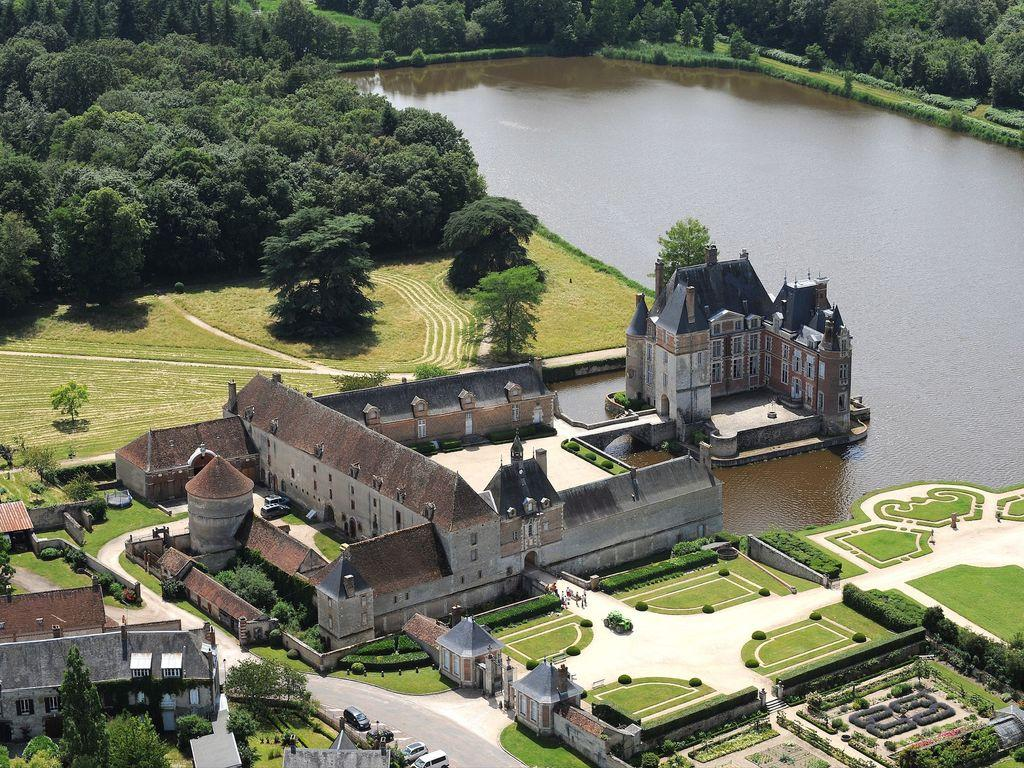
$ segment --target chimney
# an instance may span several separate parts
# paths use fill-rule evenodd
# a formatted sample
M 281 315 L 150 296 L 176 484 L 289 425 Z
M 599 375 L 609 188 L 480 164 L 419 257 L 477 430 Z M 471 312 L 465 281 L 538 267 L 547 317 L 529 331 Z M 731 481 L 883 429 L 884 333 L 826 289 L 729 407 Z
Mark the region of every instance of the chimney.
M 660 258 L 655 261 L 655 294 L 656 298 L 660 296 L 664 287 L 664 261 Z
M 461 620 L 463 615 L 463 608 L 460 604 L 456 604 L 452 606 L 451 613 L 451 626 L 453 627 L 457 625 Z
M 822 343 L 821 341 L 821 346 L 826 349 L 833 349 L 834 324 L 832 320 L 829 319 L 825 321 Z
M 534 458 L 539 467 L 544 474 L 547 475 L 547 453 L 545 448 L 537 448 L 534 452 Z
M 227 391 L 228 395 L 227 399 L 226 410 L 233 413 L 237 413 L 237 386 L 235 380 L 230 380 L 227 385 Z
M 714 244 L 710 244 L 706 249 L 706 257 L 705 262 L 708 267 L 717 264 L 718 252 L 717 246 Z
M 742 249 L 740 253 L 740 259 L 743 260 L 749 260 L 749 254 L 747 249 Z
M 59 638 L 63 636 L 63 631 L 60 625 L 54 624 L 51 629 L 52 629 L 52 634 L 54 638 Z
M 827 280 L 820 279 L 816 282 L 815 289 L 815 309 L 819 310 L 826 309 L 830 309 L 827 294 Z
M 278 384 L 282 383 L 282 376 L 280 372 L 274 372 L 271 377 L 273 382 L 278 383 Z
M 695 323 L 695 287 L 691 285 L 687 285 L 685 302 L 688 322 L 691 324 Z
M 203 629 L 203 636 L 206 642 L 212 646 L 216 647 L 216 634 L 211 622 L 204 622 Z
M 536 356 L 532 356 L 530 360 L 531 367 L 536 371 L 539 376 L 543 377 L 543 362 L 541 358 Z
M 120 627 L 122 651 L 122 656 L 123 660 L 128 660 L 128 626 L 126 621 L 126 617 L 123 614 Z
M 102 588 L 100 584 L 99 580 L 97 576 L 93 575 L 92 578 L 92 586 L 93 590 L 102 594 Z
M 350 574 L 346 574 L 343 578 L 343 586 L 346 597 L 352 597 L 355 592 L 355 582 L 354 575 Z
M 569 674 L 566 664 L 561 664 L 557 670 L 557 691 L 561 694 L 567 692 L 569 685 Z
M 307 398 L 312 398 L 313 396 L 313 392 L 311 391 L 306 391 L 305 394 Z

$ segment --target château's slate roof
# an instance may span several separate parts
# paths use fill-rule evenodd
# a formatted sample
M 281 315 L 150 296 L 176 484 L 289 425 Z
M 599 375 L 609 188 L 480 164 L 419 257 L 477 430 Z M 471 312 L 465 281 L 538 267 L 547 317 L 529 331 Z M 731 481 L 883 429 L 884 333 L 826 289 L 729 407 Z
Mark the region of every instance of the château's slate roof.
M 0 639 L 6 641 L 17 637 L 51 631 L 54 626 L 59 626 L 65 634 L 76 631 L 93 629 L 99 632 L 106 625 L 106 619 L 102 594 L 99 585 L 31 593 L 0 596 Z
M 322 445 L 321 462 L 346 474 L 357 471 L 360 480 L 370 485 L 372 477 L 380 478 L 379 493 L 430 519 L 443 530 L 452 531 L 481 524 L 494 519 L 494 511 L 457 473 L 404 446 L 368 428 L 363 424 L 282 384 L 258 375 L 238 392 L 238 412 L 244 415 L 249 408 L 253 408 L 252 423 L 255 428 L 270 433 L 272 421 L 276 420 L 276 437 L 295 448 L 314 456 Z M 428 504 L 434 504 L 432 512 L 427 509 Z
M 465 617 L 457 625 L 441 636 L 437 640 L 438 645 L 459 656 L 466 657 L 474 657 L 482 656 L 490 652 L 504 647 L 504 643 L 494 637 L 481 625 L 474 621 L 472 617 Z
M 559 683 L 560 669 L 545 661 L 511 685 L 520 694 L 541 704 L 553 704 L 580 696 L 583 692 L 583 688 L 570 680 L 566 681 L 565 690 L 559 690 Z
M 364 408 L 369 405 L 379 408 L 381 422 L 398 421 L 413 418 L 412 402 L 416 397 L 426 401 L 429 415 L 462 411 L 460 395 L 463 391 L 473 394 L 477 407 L 486 407 L 509 402 L 505 387 L 510 382 L 521 386 L 523 400 L 549 394 L 541 376 L 531 364 L 519 364 L 384 386 L 319 396 L 316 400 L 358 421 L 364 421 Z
M 162 429 L 150 430 L 117 451 L 118 455 L 146 472 L 157 472 L 185 466 L 193 452 L 201 445 L 205 444 L 207 449 L 228 460 L 239 459 L 256 453 L 256 448 L 252 444 L 240 420 L 235 415 L 225 418 Z
M 564 522 L 567 528 L 586 524 L 602 518 L 619 514 L 661 500 L 680 499 L 680 504 L 685 503 L 685 493 L 714 487 L 720 483 L 709 470 L 699 462 L 687 457 L 682 457 L 636 470 L 636 485 L 630 474 L 621 474 L 561 491 Z
M 539 506 L 541 499 L 548 498 L 553 506 L 560 502 L 560 496 L 535 459 L 528 459 L 523 461 L 502 465 L 489 482 L 485 490 L 491 493 L 497 506 L 497 512 L 504 516 L 509 508 L 514 509 L 517 516 L 524 513 L 524 500 L 531 497 Z
M 412 587 L 451 575 L 451 570 L 445 553 L 431 523 L 418 525 L 352 543 L 340 559 L 348 559 L 351 565 L 373 589 L 377 595 L 402 591 Z M 321 583 L 322 588 L 327 589 L 325 584 Z
M 235 498 L 251 494 L 254 488 L 254 482 L 237 469 L 230 462 L 216 455 L 211 461 L 186 483 L 185 490 L 188 495 L 203 499 L 218 500 Z
M 677 286 L 694 285 L 696 292 L 696 305 L 702 309 L 707 308 L 705 315 L 710 316 L 724 308 L 742 315 L 756 314 L 767 318 L 771 313 L 772 301 L 748 258 L 719 261 L 711 265 L 703 264 L 677 269 L 649 312 L 653 316 L 661 316 L 670 300 L 674 298 Z
M 632 318 L 626 330 L 626 335 L 638 336 L 642 336 L 646 335 L 647 329 L 647 324 L 649 315 L 644 294 L 638 293 L 636 299 L 636 307 Z
M 656 325 L 672 334 L 676 335 L 709 329 L 708 317 L 698 297 L 695 301 L 693 323 L 689 319 L 689 313 L 686 306 L 686 285 L 677 284 L 669 296 L 656 321 Z

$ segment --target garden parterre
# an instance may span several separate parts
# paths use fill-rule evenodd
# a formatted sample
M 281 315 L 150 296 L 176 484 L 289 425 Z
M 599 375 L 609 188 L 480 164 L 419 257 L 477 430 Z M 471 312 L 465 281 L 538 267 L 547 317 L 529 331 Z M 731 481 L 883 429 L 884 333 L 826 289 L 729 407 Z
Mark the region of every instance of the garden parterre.
M 530 659 L 537 660 L 563 655 L 569 647 L 574 647 L 582 651 L 593 640 L 593 628 L 580 626 L 582 619 L 569 611 L 564 611 L 556 615 L 547 615 L 498 633 L 496 637 L 506 644 L 505 653 L 525 665 Z
M 881 523 L 867 525 L 853 530 L 844 531 L 828 536 L 828 540 L 864 561 L 879 568 L 883 568 L 932 553 L 929 541 L 931 534 L 929 530 L 914 529 Z
M 710 694 L 715 693 L 713 689 L 694 677 L 689 680 L 666 677 L 639 677 L 626 685 L 617 681 L 593 687 L 588 693 L 588 700 L 593 704 L 607 704 L 638 721 L 668 714 Z

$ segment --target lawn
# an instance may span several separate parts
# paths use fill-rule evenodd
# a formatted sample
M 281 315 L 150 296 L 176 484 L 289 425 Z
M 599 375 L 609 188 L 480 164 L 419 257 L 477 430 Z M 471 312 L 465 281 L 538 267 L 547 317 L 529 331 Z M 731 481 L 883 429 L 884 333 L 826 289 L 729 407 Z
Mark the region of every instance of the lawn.
M 582 649 L 589 645 L 593 638 L 593 629 L 579 626 L 580 618 L 567 610 L 555 616 L 547 615 L 498 633 L 496 637 L 506 644 L 506 653 L 524 665 L 528 660 L 548 658 L 562 653 L 570 646 L 574 645 Z
M 991 568 L 985 568 L 966 565 L 959 565 L 907 582 L 948 608 L 1006 641 L 1019 632 L 1024 632 L 1024 613 L 1021 609 L 1021 596 L 1024 592 L 1024 568 L 1014 565 Z
M 354 29 L 362 27 L 377 30 L 380 24 L 369 19 L 365 19 L 328 9 L 319 8 L 314 4 L 310 4 L 310 9 L 315 13 L 330 19 L 335 22 Z M 281 0 L 258 0 L 259 9 L 264 13 L 271 13 L 279 7 Z M 255 7 L 257 3 L 250 0 L 250 7 Z
M 956 514 L 960 520 L 980 519 L 983 498 L 980 494 L 962 489 L 937 487 L 929 490 L 925 496 L 912 498 L 906 501 L 896 500 L 882 500 L 876 504 L 875 513 L 878 517 L 899 522 L 905 519 L 912 520 L 931 527 L 940 527 L 949 524 L 951 516 Z
M 27 507 L 48 506 L 68 501 L 62 489 L 56 486 L 40 482 L 38 477 L 34 472 L 28 471 L 5 472 L 0 478 L 0 501 L 10 501 L 21 500 L 25 502 Z M 29 486 L 43 489 L 38 493 Z
M 759 590 L 766 587 L 774 595 L 790 595 L 789 586 L 793 586 L 798 592 L 817 587 L 814 583 L 754 563 L 742 556 L 737 560 L 719 563 L 700 570 L 682 575 L 678 578 L 622 593 L 621 598 L 627 605 L 634 606 L 639 602 L 646 602 L 652 612 L 671 614 L 699 613 L 705 605 L 711 605 L 720 610 L 760 598 Z M 721 568 L 726 568 L 730 573 L 726 576 L 718 575 Z
M 692 688 L 687 681 L 675 678 L 653 677 L 635 678 L 630 685 L 622 685 L 617 682 L 597 687 L 588 692 L 588 700 L 592 703 L 608 703 L 637 720 L 663 714 L 694 700 L 713 693 L 713 689 L 703 684 Z
M 63 305 L 46 307 L 44 312 L 7 320 L 0 324 L 0 350 L 189 362 L 281 367 L 294 367 L 277 358 L 239 345 L 200 328 L 186 319 L 173 305 L 155 295 L 143 295 L 131 300 L 111 305 L 83 307 Z
M 509 753 L 530 768 L 590 768 L 591 764 L 565 747 L 556 739 L 541 739 L 519 724 L 511 724 L 504 729 L 500 736 L 501 746 Z
M 62 459 L 71 448 L 81 457 L 109 452 L 126 444 L 149 428 L 167 427 L 220 416 L 228 381 L 234 379 L 242 386 L 257 372 L 252 369 L 194 365 L 186 366 L 155 362 L 137 363 L 115 363 L 71 358 L 5 357 L 0 368 L 0 392 L 4 393 L 4 407 L 0 409 L 0 440 L 9 440 L 15 435 L 22 435 L 29 444 L 56 446 Z M 50 406 L 50 392 L 71 378 L 89 387 L 90 400 L 83 410 L 77 432 L 55 421 L 57 415 Z M 319 393 L 335 391 L 337 387 L 331 377 L 294 371 L 283 374 L 287 384 Z
M 63 558 L 59 558 L 49 561 L 38 558 L 31 552 L 25 552 L 12 555 L 11 563 L 16 570 L 21 570 L 30 572 L 47 579 L 61 588 L 72 588 L 92 585 L 92 577 L 88 574 L 74 573 Z
M 335 737 L 326 734 L 335 733 L 325 725 L 314 720 L 304 721 L 295 716 L 281 717 L 271 716 L 270 720 L 261 723 L 261 729 L 250 740 L 250 745 L 256 753 L 256 760 L 253 764 L 253 768 L 280 768 L 282 760 L 282 750 L 281 737 L 287 732 L 294 734 L 302 746 L 312 749 L 325 750 L 330 747 Z
M 891 636 L 891 632 L 840 603 L 836 603 L 819 610 L 822 618 L 818 620 L 807 619 L 768 631 L 764 640 L 749 640 L 743 647 L 741 653 L 743 660 L 754 659 L 759 662 L 761 672 L 772 675 L 794 666 L 808 663 L 857 646 L 852 638 L 855 633 L 863 633 L 869 641 Z
M 326 560 L 333 562 L 347 546 L 334 538 L 329 531 L 318 531 L 314 535 L 314 544 Z
M 930 554 L 932 550 L 928 542 L 931 534 L 928 530 L 913 529 L 909 530 L 897 530 L 894 525 L 878 524 L 853 532 L 843 532 L 827 537 L 830 541 L 877 567 L 884 568 L 906 560 Z
M 93 526 L 93 532 L 85 532 L 85 542 L 83 548 L 87 553 L 96 556 L 103 545 L 123 534 L 147 527 L 163 525 L 183 518 L 188 515 L 185 511 L 170 517 L 158 508 L 149 506 L 135 499 L 131 506 L 122 510 L 107 508 L 107 521 Z
M 401 673 L 395 672 L 369 672 L 363 676 L 348 675 L 346 671 L 333 672 L 330 676 L 367 684 L 399 693 L 413 695 L 422 695 L 440 693 L 457 688 L 455 684 L 443 677 L 438 670 L 432 667 L 423 667 L 416 670 L 408 670 Z
M 292 659 L 288 658 L 286 649 L 282 648 L 274 648 L 267 646 L 256 646 L 249 649 L 252 654 L 262 659 L 278 662 L 280 664 L 302 673 L 316 674 L 316 670 L 300 658 L 296 659 Z

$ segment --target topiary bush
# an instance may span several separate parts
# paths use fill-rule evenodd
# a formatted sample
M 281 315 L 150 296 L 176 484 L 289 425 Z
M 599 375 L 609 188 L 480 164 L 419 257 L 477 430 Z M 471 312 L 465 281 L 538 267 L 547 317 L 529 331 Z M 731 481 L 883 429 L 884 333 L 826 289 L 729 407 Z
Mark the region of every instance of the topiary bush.
M 611 469 L 614 467 L 614 463 L 608 459 L 601 459 L 598 465 L 605 469 Z
M 581 649 L 577 646 L 573 645 L 566 648 L 565 652 L 569 656 L 576 656 L 580 655 Z
M 868 708 L 869 704 L 865 698 L 861 697 L 856 699 L 853 703 L 854 708 L 858 710 L 863 710 Z
M 365 675 L 366 671 L 365 666 L 362 662 L 356 662 L 351 665 L 349 669 L 352 675 L 361 676 Z
M 863 643 L 867 641 L 867 637 L 863 633 L 857 632 L 852 637 L 853 642 L 858 643 Z
M 620 674 L 617 679 L 618 683 L 621 685 L 628 685 L 632 683 L 632 679 L 630 675 L 626 674 Z
M 641 754 L 640 768 L 658 768 L 660 762 L 660 758 L 658 754 L 654 752 L 645 752 Z
M 295 660 L 299 659 L 299 651 L 293 648 L 288 650 L 286 655 L 288 659 Z
M 821 613 L 817 611 L 813 611 L 809 616 L 810 619 L 814 621 L 820 621 L 822 617 Z
M 759 630 L 753 632 L 751 636 L 753 640 L 761 641 L 766 639 L 766 632 Z
M 581 451 L 581 446 L 577 443 L 569 441 L 564 446 L 567 450 L 571 452 L 578 453 Z
M 711 614 L 715 612 L 714 606 L 709 604 L 705 604 L 702 608 L 702 612 L 706 614 Z
M 525 666 L 527 670 L 533 670 L 539 665 L 539 661 L 535 659 L 528 659 Z
M 581 455 L 589 461 L 596 461 L 597 455 L 590 451 L 584 451 Z
M 638 611 L 648 611 L 648 604 L 643 601 L 638 601 L 634 607 Z
M 770 589 L 766 587 L 762 587 L 762 588 L 758 590 L 758 594 L 763 597 L 767 597 L 771 595 Z
M 585 628 L 589 628 L 593 627 L 593 621 L 589 619 L 585 618 L 580 621 L 580 627 Z
M 62 553 L 59 549 L 51 547 L 46 547 L 40 551 L 39 555 L 40 559 L 49 561 L 50 560 L 54 560 L 62 557 Z
M 751 658 L 744 661 L 746 667 L 752 669 L 759 667 L 760 663 L 754 658 Z
M 175 292 L 180 294 L 184 292 L 185 288 L 184 283 L 179 281 L 174 284 L 174 288 Z
M 687 682 L 691 688 L 699 688 L 702 684 L 702 680 L 697 677 L 693 677 Z
M 728 568 L 723 567 L 718 570 L 718 574 L 719 576 L 726 577 L 730 575 L 730 572 Z

